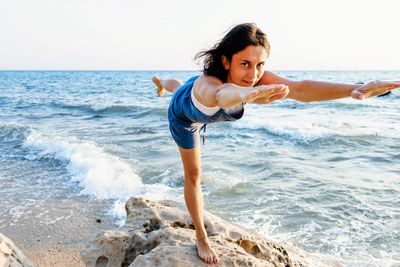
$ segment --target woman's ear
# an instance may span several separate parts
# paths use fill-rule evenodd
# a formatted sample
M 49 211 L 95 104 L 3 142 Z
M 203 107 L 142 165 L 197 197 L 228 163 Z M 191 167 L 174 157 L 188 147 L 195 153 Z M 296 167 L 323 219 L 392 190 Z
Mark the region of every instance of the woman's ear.
M 223 66 L 225 70 L 228 70 L 230 66 L 230 62 L 227 57 L 223 55 L 221 58 Z

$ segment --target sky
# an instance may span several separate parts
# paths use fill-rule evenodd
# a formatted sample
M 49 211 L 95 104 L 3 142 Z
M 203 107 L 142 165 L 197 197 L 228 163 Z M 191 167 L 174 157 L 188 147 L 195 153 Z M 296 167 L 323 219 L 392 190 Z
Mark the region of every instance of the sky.
M 226 0 L 205 0 L 199 1 L 178 0 L 0 0 L 0 70 L 201 70 L 201 64 L 193 59 L 197 52 L 211 47 L 234 25 L 245 22 L 254 22 L 266 33 L 271 44 L 271 53 L 266 65 L 266 69 L 277 70 L 400 70 L 400 1 L 396 0 Z

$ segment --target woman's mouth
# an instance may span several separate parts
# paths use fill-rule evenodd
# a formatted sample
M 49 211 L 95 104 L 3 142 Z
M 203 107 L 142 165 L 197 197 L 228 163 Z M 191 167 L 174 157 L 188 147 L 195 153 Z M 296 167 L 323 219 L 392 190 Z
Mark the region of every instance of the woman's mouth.
M 255 84 L 253 82 L 243 81 L 245 80 L 241 81 L 248 86 L 252 86 Z

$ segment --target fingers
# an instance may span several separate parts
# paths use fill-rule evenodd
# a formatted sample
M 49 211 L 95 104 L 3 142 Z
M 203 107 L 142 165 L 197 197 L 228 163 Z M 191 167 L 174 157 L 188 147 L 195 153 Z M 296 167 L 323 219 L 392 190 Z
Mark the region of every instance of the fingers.
M 397 82 L 389 82 L 388 81 L 387 86 L 393 88 L 391 87 L 396 88 L 400 87 L 400 81 L 395 81 Z
M 288 86 L 287 86 L 283 84 L 275 84 L 271 85 L 263 86 L 265 89 L 266 90 L 273 90 L 275 92 L 284 91 L 288 89 Z
M 365 97 L 366 96 L 362 93 L 358 91 L 354 90 L 353 92 L 352 90 L 351 97 L 359 100 L 363 100 Z
M 269 96 L 270 97 L 276 94 L 283 93 L 287 92 L 288 94 L 289 90 L 288 86 L 281 84 L 273 84 L 275 85 L 259 86 L 261 88 L 257 88 L 260 92 L 259 97 L 265 97 Z
M 397 82 L 372 82 L 371 85 L 375 86 L 377 88 L 385 88 L 389 90 L 396 89 L 394 88 L 399 88 L 400 86 L 400 81 L 395 81 Z
M 270 100 L 270 102 L 278 100 L 284 98 L 288 95 L 289 92 L 287 91 L 282 91 L 284 92 L 280 92 L 275 94 L 271 96 L 269 100 Z
M 274 84 L 270 85 L 263 85 L 255 87 L 242 95 L 241 98 L 242 102 L 250 103 L 263 104 L 267 104 L 273 101 L 283 98 L 287 96 L 289 92 L 289 90 L 288 86 L 281 84 Z
M 285 98 L 289 93 L 289 89 L 288 86 L 284 85 L 279 85 L 269 96 L 269 102 L 275 101 L 279 99 Z
M 243 103 L 250 103 L 254 101 L 258 96 L 257 96 L 259 92 L 258 90 L 251 90 L 247 92 L 242 96 L 240 98 Z
M 247 98 L 247 99 L 256 97 L 259 93 L 259 90 L 252 90 L 250 91 L 245 94 L 245 98 Z
M 272 85 L 271 87 L 270 85 L 268 91 L 262 92 L 261 91 L 258 97 L 257 102 L 258 103 L 267 104 L 280 99 L 284 98 L 289 94 L 289 90 L 288 86 L 284 85 Z M 271 90 L 272 88 L 272 92 Z
M 397 89 L 395 88 L 400 88 L 400 82 L 396 83 L 395 83 L 390 86 L 389 85 L 390 90 Z
M 392 90 L 400 87 L 400 82 L 385 82 L 375 81 L 369 83 L 365 85 L 363 85 L 352 91 L 351 96 L 352 97 L 356 99 L 361 100 L 379 95 L 386 93 Z

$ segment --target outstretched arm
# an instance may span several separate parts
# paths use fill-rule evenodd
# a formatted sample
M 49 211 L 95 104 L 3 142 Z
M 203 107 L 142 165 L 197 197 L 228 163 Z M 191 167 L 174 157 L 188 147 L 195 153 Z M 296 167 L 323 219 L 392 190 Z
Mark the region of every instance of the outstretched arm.
M 217 106 L 225 109 L 241 103 L 245 103 L 266 104 L 281 98 L 286 97 L 289 91 L 287 86 L 282 84 L 261 85 L 254 87 L 244 87 L 229 83 L 223 83 L 217 78 L 210 76 L 201 76 L 193 88 L 196 98 L 204 105 L 211 107 Z
M 289 92 L 288 97 L 302 102 L 322 101 L 350 97 L 358 99 L 363 99 L 379 95 L 394 89 L 400 87 L 400 82 L 373 82 L 363 85 L 334 83 L 309 80 L 295 81 L 287 79 L 269 71 L 265 71 L 265 72 L 259 83 L 260 84 L 273 84 L 280 83 L 289 86 Z

